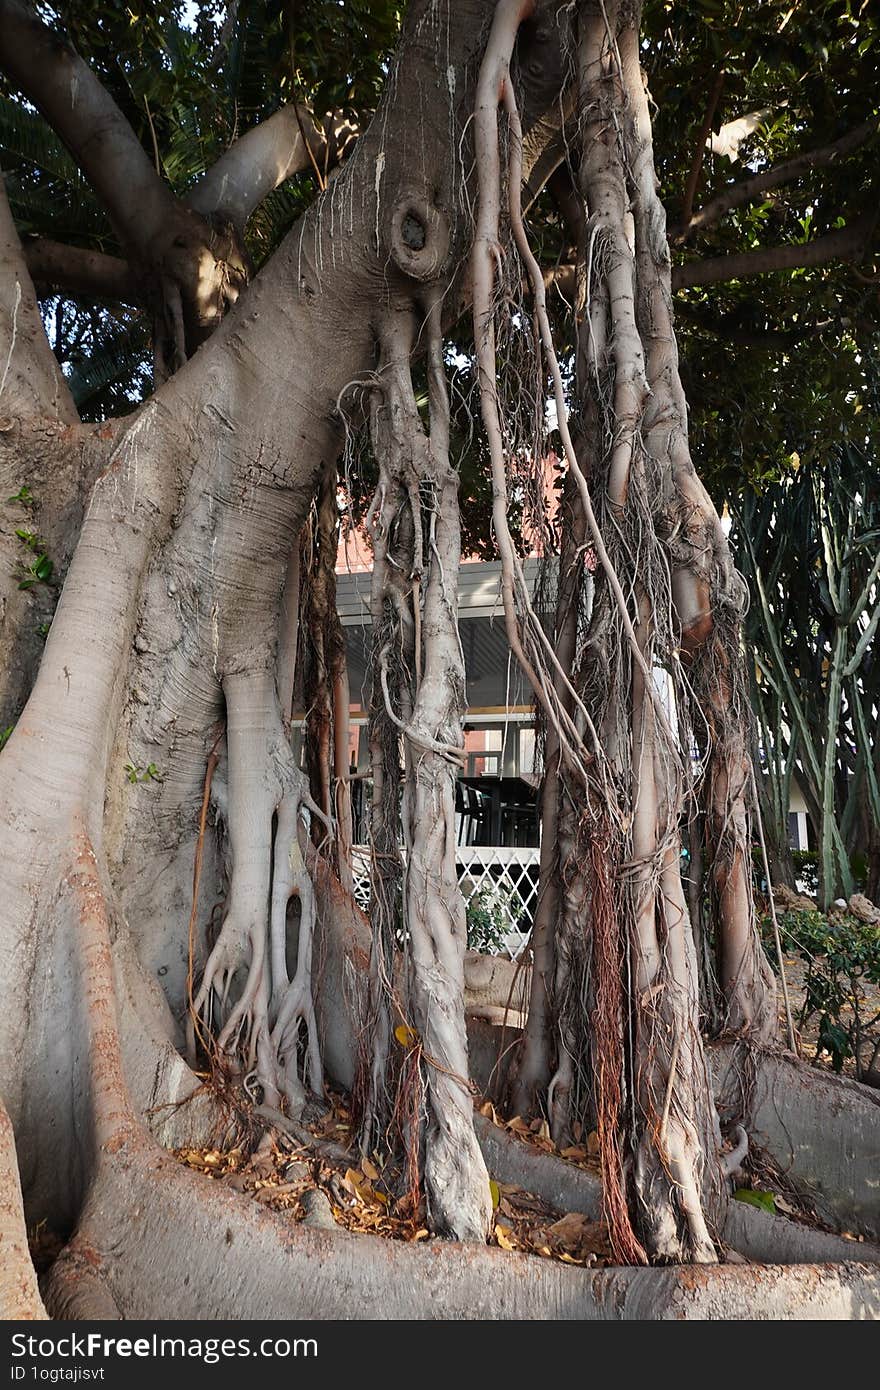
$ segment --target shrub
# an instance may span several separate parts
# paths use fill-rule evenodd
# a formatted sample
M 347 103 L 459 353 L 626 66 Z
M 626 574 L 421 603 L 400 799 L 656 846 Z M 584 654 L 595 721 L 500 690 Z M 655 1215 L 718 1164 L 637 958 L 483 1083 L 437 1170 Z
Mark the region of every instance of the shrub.
M 496 885 L 484 885 L 466 901 L 468 949 L 491 954 L 499 954 L 506 949 L 506 938 L 515 927 L 524 910 L 519 894 L 513 889 L 505 890 Z
M 792 858 L 796 880 L 803 886 L 802 891 L 814 896 L 818 893 L 818 881 L 819 877 L 817 852 L 810 850 L 792 850 Z
M 865 1012 L 864 984 L 880 985 L 880 927 L 865 924 L 850 915 L 829 917 L 818 911 L 796 910 L 780 914 L 779 923 L 785 949 L 796 952 L 805 962 L 804 997 L 797 1021 L 801 1030 L 813 1019 L 818 1018 L 818 1041 L 816 1057 L 824 1050 L 829 1054 L 834 1071 L 841 1072 L 846 1060 L 853 1059 L 857 1079 L 864 1079 L 874 1072 L 880 1051 L 880 1013 Z M 769 919 L 764 920 L 765 947 L 772 965 L 777 968 Z

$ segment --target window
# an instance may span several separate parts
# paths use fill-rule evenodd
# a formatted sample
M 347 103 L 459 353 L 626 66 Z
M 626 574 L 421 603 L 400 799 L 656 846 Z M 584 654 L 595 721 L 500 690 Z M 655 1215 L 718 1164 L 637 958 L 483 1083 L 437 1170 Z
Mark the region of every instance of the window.
M 790 848 L 797 850 L 802 848 L 800 838 L 799 816 L 797 812 L 788 812 L 788 841 Z
M 520 727 L 518 734 L 518 745 L 517 772 L 519 776 L 535 774 L 536 770 L 536 736 L 534 727 Z
M 465 726 L 465 748 L 467 756 L 467 775 L 476 777 L 501 774 L 503 731 L 501 727 L 479 727 Z

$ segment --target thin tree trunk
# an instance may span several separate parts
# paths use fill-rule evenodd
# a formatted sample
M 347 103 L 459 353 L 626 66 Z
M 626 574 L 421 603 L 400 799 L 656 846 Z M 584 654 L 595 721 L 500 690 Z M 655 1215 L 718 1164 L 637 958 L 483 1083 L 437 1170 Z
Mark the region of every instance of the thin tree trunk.
M 560 806 L 567 793 L 558 732 L 551 723 L 546 730 L 541 800 L 541 838 L 538 899 L 531 939 L 533 958 L 529 1007 L 512 1095 L 514 1114 L 533 1115 L 545 1094 L 554 1070 L 555 1031 L 559 1018 L 554 1006 L 555 940 L 560 918 L 562 900 L 561 881 L 564 877 L 560 851 Z M 585 524 L 570 477 L 564 487 L 560 521 L 560 546 L 554 636 L 559 663 L 567 673 L 574 668 L 584 570 L 583 547 Z M 572 701 L 557 674 L 555 683 L 561 707 L 571 713 Z
M 421 1050 L 428 1117 L 424 1165 L 429 1210 L 436 1228 L 460 1239 L 485 1239 L 491 1217 L 488 1177 L 473 1128 L 464 1015 L 465 912 L 456 870 L 455 779 L 463 761 L 463 725 L 466 705 L 463 656 L 459 634 L 457 597 L 460 544 L 457 476 L 449 463 L 449 410 L 440 334 L 440 299 L 434 294 L 427 298 L 426 330 L 429 346 L 430 436 L 423 433 L 413 392 L 409 365 L 415 326 L 400 314 L 381 333 L 382 402 L 374 416 L 374 448 L 380 461 L 380 494 L 394 495 L 405 513 L 410 549 L 403 571 L 412 582 L 406 628 L 411 629 L 413 665 L 401 688 L 411 690 L 411 709 L 393 707 L 395 692 L 388 681 L 387 658 L 380 655 L 380 679 L 388 716 L 402 731 L 409 770 L 402 814 L 405 861 L 403 907 L 407 1024 L 415 1033 L 409 1045 Z

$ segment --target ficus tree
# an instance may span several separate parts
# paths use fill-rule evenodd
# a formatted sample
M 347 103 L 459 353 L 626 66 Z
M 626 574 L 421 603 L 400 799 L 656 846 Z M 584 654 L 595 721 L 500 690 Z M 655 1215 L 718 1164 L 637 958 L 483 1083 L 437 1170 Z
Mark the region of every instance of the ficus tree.
M 457 613 L 461 400 L 451 366 L 463 353 L 490 487 L 491 536 L 501 561 L 504 627 L 545 725 L 542 880 L 528 1025 L 511 1083 L 519 1106 L 546 1111 L 558 1139 L 589 1120 L 598 1130 L 609 1231 L 621 1263 L 717 1261 L 728 1172 L 700 1031 L 709 988 L 720 1025 L 754 1048 L 772 1037 L 776 1009 L 754 928 L 750 863 L 751 767 L 740 636 L 744 597 L 718 516 L 693 464 L 673 317 L 673 289 L 867 258 L 873 245 L 870 206 L 837 211 L 845 225 L 759 251 L 719 245 L 673 269 L 670 243 L 691 246 L 765 193 L 857 158 L 847 192 L 861 194 L 873 113 L 809 146 L 818 96 L 767 143 L 779 162 L 732 184 L 715 170 L 710 200 L 694 211 L 720 93 L 687 136 L 687 184 L 670 220 L 658 189 L 648 57 L 665 57 L 669 20 L 631 0 L 561 6 L 541 0 L 413 0 L 394 50 L 396 7 L 241 4 L 182 29 L 176 7 L 159 2 L 134 26 L 118 6 L 41 8 L 0 0 L 0 61 L 22 129 L 39 117 L 54 131 L 56 167 L 19 156 L 0 231 L 0 469 L 2 509 L 0 836 L 3 870 L 2 1169 L 3 1298 L 13 1312 L 42 1314 L 24 1243 L 25 1220 L 46 1220 L 68 1240 L 44 1291 L 52 1311 L 74 1316 L 332 1310 L 343 1286 L 408 1314 L 447 1314 L 490 1289 L 531 1313 L 577 1307 L 582 1285 L 484 1253 L 492 1200 L 469 1087 L 464 988 L 465 919 L 455 868 L 455 778 L 462 761 L 466 691 Z M 308 1120 L 328 1078 L 353 1092 L 365 1152 L 384 1143 L 410 1189 L 424 1190 L 431 1231 L 473 1245 L 430 1252 L 288 1232 L 205 1187 L 161 1146 L 230 1102 L 249 1122 L 309 1140 Z M 364 524 L 373 548 L 371 694 L 372 895 L 367 917 L 350 896 L 345 679 L 332 588 L 337 474 L 358 431 L 373 460 Z M 111 418 L 83 420 L 45 332 L 57 301 L 133 308 L 151 355 L 152 394 Z M 562 506 L 537 517 L 556 556 L 552 617 L 535 611 L 511 523 L 544 452 L 547 397 L 553 402 L 562 463 Z M 717 979 L 706 981 L 681 871 L 681 824 L 702 800 L 709 912 L 699 929 L 715 950 Z M 45 193 L 72 162 L 104 230 L 51 239 Z M 257 91 L 242 132 L 221 99 L 252 63 L 260 39 Z M 747 55 L 761 36 L 756 22 L 719 55 L 750 97 Z M 309 710 L 311 749 L 305 772 L 290 749 L 294 694 Z M 301 176 L 292 226 L 273 229 L 264 205 Z M 43 197 L 39 239 L 22 241 L 12 215 Z M 807 44 L 802 60 L 819 94 L 826 77 Z M 570 253 L 572 310 L 556 295 Z M 821 6 L 829 30 L 850 19 Z

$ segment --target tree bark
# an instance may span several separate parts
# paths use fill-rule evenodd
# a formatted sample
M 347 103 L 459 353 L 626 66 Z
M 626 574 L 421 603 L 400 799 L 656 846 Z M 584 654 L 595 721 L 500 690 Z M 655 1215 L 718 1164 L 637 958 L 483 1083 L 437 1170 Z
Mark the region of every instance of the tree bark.
M 5 1102 L 17 1131 L 28 1212 L 68 1227 L 113 1159 L 88 1119 L 90 1096 L 101 1090 L 110 1109 L 129 1106 L 122 1074 L 97 1071 L 101 1047 L 87 1041 L 87 1021 L 96 1009 L 110 1028 L 115 1008 L 107 996 L 109 962 L 126 960 L 131 996 L 148 1017 L 153 1037 L 179 1040 L 187 1003 L 188 954 L 185 930 L 206 763 L 225 714 L 228 743 L 215 779 L 214 799 L 228 838 L 208 836 L 196 910 L 195 963 L 208 971 L 200 989 L 201 1029 L 215 1032 L 230 1059 L 291 1106 L 300 1100 L 290 1031 L 299 1017 L 310 1025 L 309 1085 L 320 1085 L 321 1070 L 310 1022 L 314 999 L 302 929 L 297 967 L 289 979 L 283 913 L 288 892 L 307 897 L 322 880 L 301 848 L 309 806 L 290 761 L 276 682 L 279 618 L 289 556 L 318 484 L 339 453 L 342 431 L 337 405 L 344 388 L 373 369 L 377 293 L 391 278 L 404 301 L 421 292 L 418 259 L 400 247 L 400 223 L 413 206 L 451 234 L 430 275 L 448 285 L 466 246 L 468 194 L 456 153 L 472 103 L 472 75 L 489 1 L 461 2 L 449 27 L 448 65 L 438 79 L 431 6 L 414 6 L 406 38 L 408 56 L 383 113 L 316 207 L 293 232 L 210 342 L 123 425 L 100 441 L 103 469 L 92 495 L 34 689 L 0 761 L 0 841 L 8 871 L 4 903 L 16 950 L 3 958 L 4 985 L 20 1004 L 0 1021 L 0 1067 Z M 427 1143 L 426 1168 L 450 1162 L 467 1187 L 476 1168 L 480 1189 L 460 1217 L 436 1203 L 436 1223 L 486 1229 L 489 1191 L 478 1150 L 464 1164 L 454 1142 L 472 1134 L 468 1083 L 442 1077 L 433 1090 L 447 1093 L 460 1127 L 452 1134 L 439 1123 Z M 459 1010 L 459 931 L 445 963 L 451 1011 Z M 226 902 L 220 937 L 209 952 L 205 930 L 219 892 Z M 439 119 L 413 123 L 411 114 L 427 91 L 440 103 Z M 462 1021 L 453 1025 L 455 1077 L 467 1076 Z M 419 1020 L 426 1046 L 441 1052 L 427 996 Z M 552 95 L 545 61 L 533 106 L 538 114 Z M 131 1153 L 147 1152 L 139 1121 L 131 1117 Z M 83 1227 L 102 1220 L 96 1196 Z
M 348 151 L 359 133 L 353 123 L 340 113 L 330 114 L 319 126 L 307 108 L 301 105 L 289 105 L 284 107 L 237 139 L 186 196 L 187 205 L 205 217 L 212 216 L 229 222 L 241 233 L 251 214 L 275 187 L 311 167 L 324 182 Z
M 24 256 L 30 274 L 42 297 L 53 291 L 86 299 L 138 305 L 143 295 L 127 262 L 122 259 L 99 252 L 62 244 L 47 238 L 39 238 L 26 242 Z
M 560 826 L 571 790 L 567 783 L 558 733 L 552 724 L 545 728 L 544 768 L 541 787 L 541 846 L 539 868 L 539 891 L 531 938 L 533 961 L 529 1006 L 512 1094 L 513 1112 L 523 1116 L 535 1114 L 539 1104 L 547 1104 L 547 1091 L 558 1055 L 556 1034 L 560 1021 L 554 987 L 556 968 L 556 936 L 562 924 L 562 886 L 566 877 L 560 855 Z M 574 670 L 583 585 L 585 521 L 570 476 L 564 486 L 559 529 L 560 545 L 554 635 L 558 657 L 564 672 Z M 557 674 L 556 683 L 560 704 L 571 713 L 572 701 Z

